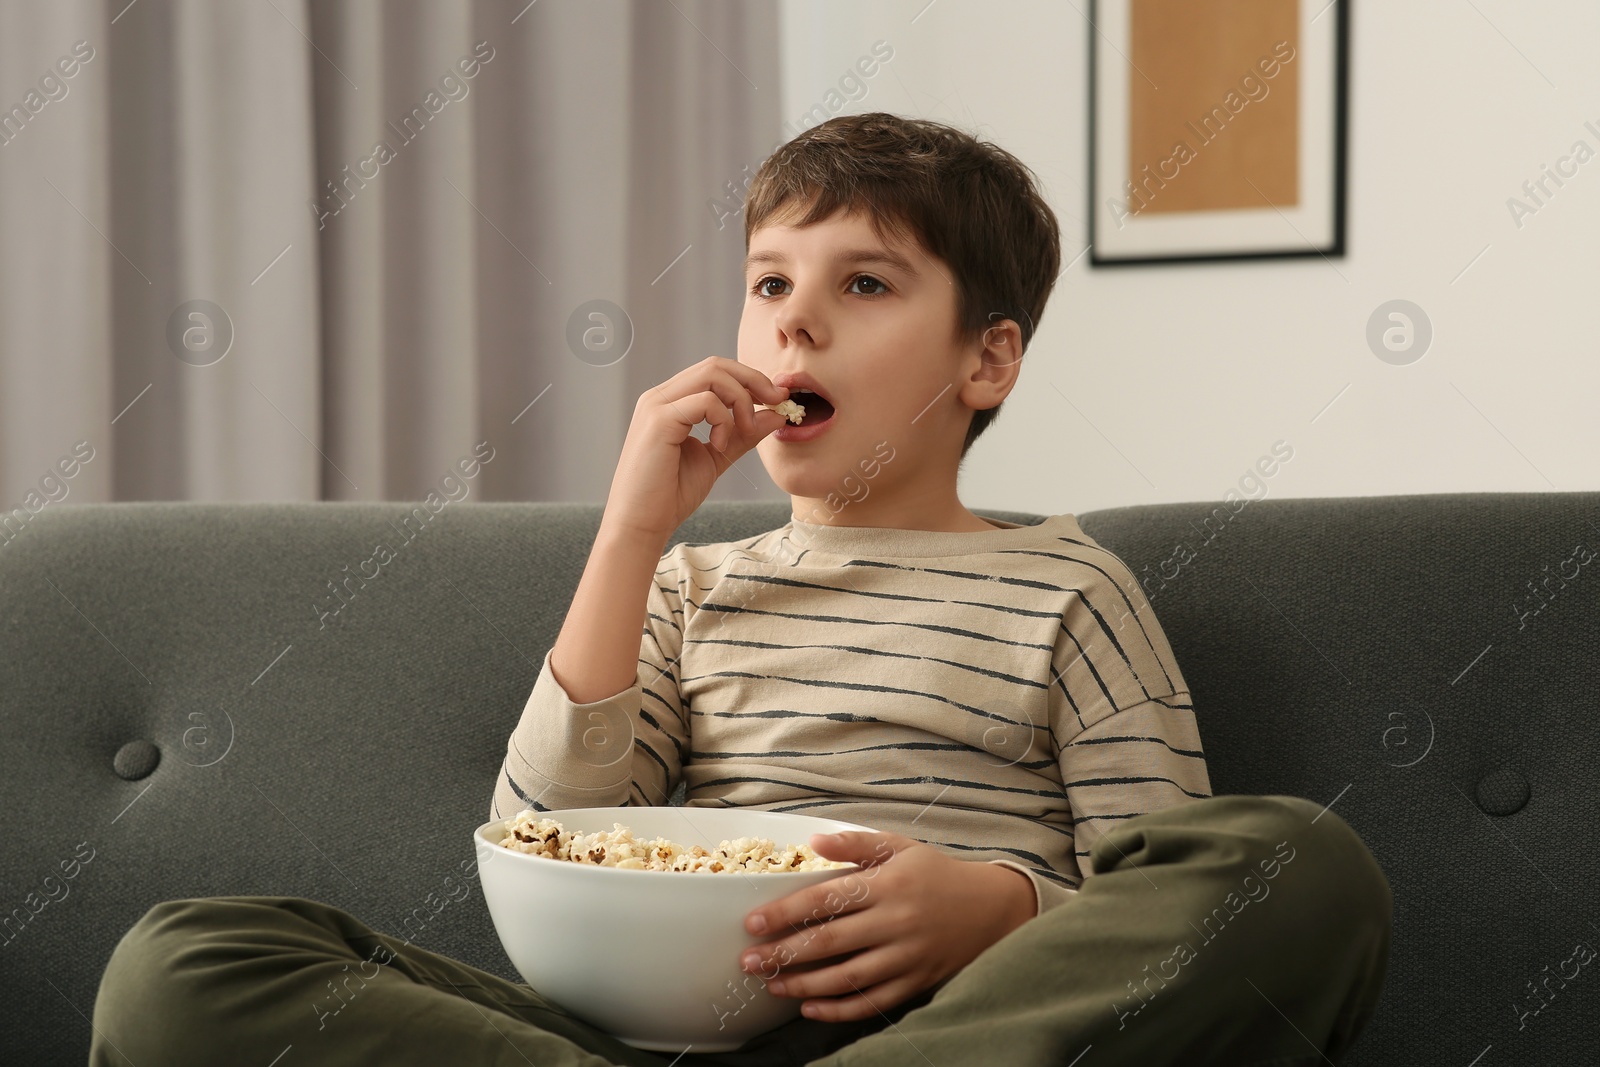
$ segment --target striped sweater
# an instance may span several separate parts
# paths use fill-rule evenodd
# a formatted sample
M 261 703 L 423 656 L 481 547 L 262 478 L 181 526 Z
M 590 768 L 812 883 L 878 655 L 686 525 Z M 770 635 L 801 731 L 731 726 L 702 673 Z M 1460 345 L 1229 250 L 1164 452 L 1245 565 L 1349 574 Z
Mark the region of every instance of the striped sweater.
M 682 780 L 687 806 L 728 806 L 819 815 L 904 834 L 960 858 L 1003 864 L 1031 878 L 1039 914 L 1066 901 L 1089 871 L 1088 850 L 1123 819 L 1212 795 L 1191 700 L 1171 647 L 1129 568 L 1062 513 L 1031 527 L 990 519 L 993 531 L 954 532 L 825 525 L 796 520 L 758 536 L 721 544 L 675 544 L 661 558 L 650 591 L 634 686 L 587 705 L 572 702 L 549 668 L 549 652 L 510 739 L 489 816 L 578 807 L 667 803 Z

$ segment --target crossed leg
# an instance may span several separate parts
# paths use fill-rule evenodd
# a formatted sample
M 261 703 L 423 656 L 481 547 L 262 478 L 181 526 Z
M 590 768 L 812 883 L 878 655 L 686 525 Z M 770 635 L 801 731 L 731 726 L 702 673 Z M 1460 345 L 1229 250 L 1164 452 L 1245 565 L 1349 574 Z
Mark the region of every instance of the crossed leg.
M 1090 848 L 1090 873 L 1075 898 L 1026 923 L 980 955 L 931 998 L 890 1025 L 810 1063 L 812 1067 L 879 1067 L 1000 1062 L 1017 1067 L 1160 1067 L 1165 1064 L 1294 1067 L 1338 1061 L 1376 1008 L 1387 964 L 1393 897 L 1379 866 L 1357 834 L 1335 813 L 1299 796 L 1222 795 L 1131 818 Z

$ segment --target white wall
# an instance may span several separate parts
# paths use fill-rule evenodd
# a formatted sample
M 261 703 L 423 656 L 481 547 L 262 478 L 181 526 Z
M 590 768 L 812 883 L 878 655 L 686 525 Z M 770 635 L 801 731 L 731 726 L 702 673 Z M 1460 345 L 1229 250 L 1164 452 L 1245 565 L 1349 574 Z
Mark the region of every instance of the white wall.
M 1600 380 L 1600 156 L 1585 165 L 1518 229 L 1506 201 L 1581 140 L 1600 153 L 1600 83 L 1600 5 L 1584 0 L 1518 5 L 1509 0 L 1407 0 L 1355 5 L 1352 17 L 1347 255 L 1330 263 L 1319 258 L 1220 265 L 1090 268 L 1087 256 L 1060 276 L 1012 397 L 967 459 L 960 490 L 968 507 L 1080 513 L 1126 504 L 1218 499 L 1281 438 L 1294 453 L 1267 484 L 1271 498 L 1469 491 L 1564 491 L 1600 489 L 1600 429 L 1595 400 Z M 950 122 L 1006 147 L 1035 169 L 1063 227 L 1063 264 L 1086 246 L 1086 0 L 879 0 L 783 0 L 784 118 L 796 121 L 880 38 L 895 52 L 850 111 L 881 110 Z M 1415 301 L 1433 321 L 1434 338 L 1425 358 L 1406 367 L 1380 362 L 1364 341 L 1367 319 L 1378 305 L 1395 297 Z

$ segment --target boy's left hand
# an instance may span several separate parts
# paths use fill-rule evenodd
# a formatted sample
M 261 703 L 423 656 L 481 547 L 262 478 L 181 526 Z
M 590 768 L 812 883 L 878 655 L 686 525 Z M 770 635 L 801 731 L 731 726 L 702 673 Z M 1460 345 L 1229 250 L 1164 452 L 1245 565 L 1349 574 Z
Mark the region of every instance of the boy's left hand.
M 850 831 L 832 835 L 813 835 L 809 844 L 822 857 L 862 864 L 864 869 L 798 891 L 748 913 L 745 928 L 756 936 L 769 932 L 777 939 L 745 950 L 740 959 L 744 970 L 761 978 L 775 995 L 810 998 L 801 1007 L 806 1016 L 828 1022 L 864 1019 L 908 999 L 950 977 L 994 943 L 1036 914 L 1036 895 L 1029 878 L 997 864 L 956 859 L 925 843 L 895 833 Z

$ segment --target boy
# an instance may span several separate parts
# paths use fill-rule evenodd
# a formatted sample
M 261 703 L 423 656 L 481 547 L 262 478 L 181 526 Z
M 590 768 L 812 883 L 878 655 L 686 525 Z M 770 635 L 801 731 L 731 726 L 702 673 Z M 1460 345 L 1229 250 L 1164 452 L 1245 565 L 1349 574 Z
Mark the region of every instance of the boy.
M 795 138 L 759 170 L 746 202 L 746 296 L 736 361 L 708 357 L 640 397 L 586 570 L 509 746 L 490 816 L 584 806 L 665 803 L 681 780 L 688 803 L 827 815 L 881 830 L 811 838 L 821 856 L 886 866 L 861 904 L 808 927 L 830 887 L 808 889 L 747 915 L 747 930 L 773 939 L 741 960 L 772 994 L 801 998 L 805 1018 L 883 1027 L 890 1009 L 934 993 L 999 940 L 1077 896 L 1096 843 L 1130 819 L 1212 797 L 1189 691 L 1166 638 L 1128 569 L 1062 514 L 1031 527 L 982 519 L 960 504 L 956 490 L 959 463 L 1017 382 L 1021 359 L 1061 266 L 1056 219 L 1017 159 L 950 128 L 879 113 L 836 118 Z M 792 520 L 774 531 L 732 543 L 664 546 L 725 470 L 752 447 L 792 503 Z M 1141 1007 L 1118 978 L 1106 987 L 1126 1001 L 1122 1018 Z M 789 399 L 806 410 L 797 426 L 772 408 Z M 848 1030 L 807 1046 L 807 1056 L 844 1044 Z M 705 443 L 690 435 L 702 420 L 713 427 Z
M 801 999 L 803 1016 L 728 1053 L 665 1055 L 632 1048 L 583 1024 L 527 988 L 407 944 L 389 967 L 409 979 L 380 1000 L 404 1042 L 371 1025 L 338 1028 L 351 1053 L 420 1064 L 441 1056 L 545 1064 L 1067 1064 L 1093 1048 L 1088 1064 L 1320 1064 L 1349 1045 L 1374 1008 L 1387 956 L 1390 897 L 1376 862 L 1338 816 L 1301 797 L 1213 797 L 1187 686 L 1166 638 L 1128 569 L 1062 513 L 1032 527 L 982 519 L 958 500 L 959 463 L 1017 382 L 1021 359 L 1061 266 L 1056 219 L 1015 157 L 949 127 L 877 113 L 835 118 L 798 136 L 760 168 L 746 203 L 747 291 L 736 360 L 706 358 L 640 396 L 583 577 L 508 745 L 489 813 L 667 802 L 681 782 L 688 803 L 823 814 L 876 829 L 810 839 L 819 854 L 876 867 L 870 893 L 829 909 L 826 885 L 796 892 L 745 916 L 748 931 L 766 940 L 740 962 L 771 994 Z M 96 1006 L 96 1025 L 114 1031 L 158 959 L 210 937 L 296 948 L 294 982 L 379 935 L 339 909 L 293 898 L 229 898 L 161 904 L 118 946 Z M 789 523 L 734 543 L 665 545 L 731 464 L 752 448 L 793 503 Z M 191 1013 L 194 1027 L 270 1026 L 234 1009 L 225 986 Z M 805 410 L 798 425 L 772 409 L 790 399 Z

